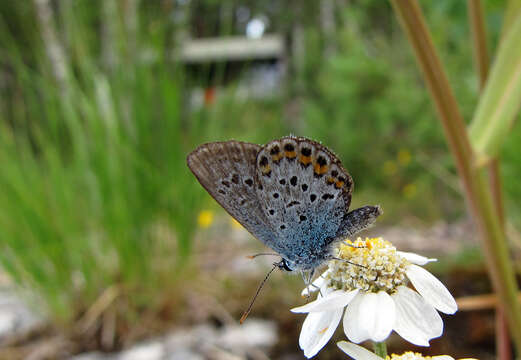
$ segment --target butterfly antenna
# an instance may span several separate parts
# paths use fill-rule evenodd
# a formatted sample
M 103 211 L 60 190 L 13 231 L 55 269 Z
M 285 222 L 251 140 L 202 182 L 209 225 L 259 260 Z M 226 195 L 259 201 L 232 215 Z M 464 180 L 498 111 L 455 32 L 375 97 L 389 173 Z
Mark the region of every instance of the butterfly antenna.
M 257 253 L 257 254 L 245 256 L 249 259 L 253 259 L 259 256 L 267 255 L 276 256 L 280 256 L 279 254 L 273 253 Z
M 334 257 L 331 258 L 334 260 L 335 260 L 350 264 L 351 265 L 359 266 L 360 267 L 368 269 L 367 268 L 369 267 L 359 264 L 355 263 L 345 259 Z
M 240 324 L 242 324 L 251 312 L 253 305 L 261 290 L 271 274 L 275 269 L 277 266 L 277 264 L 274 264 L 273 268 L 269 271 L 264 279 L 259 286 L 247 309 L 243 314 L 240 320 Z

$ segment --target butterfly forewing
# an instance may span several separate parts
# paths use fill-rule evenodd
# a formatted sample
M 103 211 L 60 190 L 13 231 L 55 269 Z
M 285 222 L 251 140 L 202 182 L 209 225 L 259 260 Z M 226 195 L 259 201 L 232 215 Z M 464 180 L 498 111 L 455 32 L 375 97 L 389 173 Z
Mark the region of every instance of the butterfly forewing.
M 287 137 L 267 143 L 259 152 L 256 161 L 258 185 L 256 189 L 258 198 L 265 216 L 269 221 L 277 235 L 278 240 L 273 248 L 286 258 L 296 259 L 300 268 L 315 268 L 318 262 L 323 261 L 324 251 L 328 251 L 328 244 L 335 239 L 343 220 L 349 208 L 353 184 L 351 178 L 334 154 L 318 143 L 304 138 Z
M 255 144 L 233 141 L 203 144 L 187 156 L 187 162 L 189 167 L 201 184 L 222 207 L 251 233 L 269 246 L 275 238 L 270 224 L 260 206 L 255 189 L 258 185 L 255 172 L 255 163 L 257 155 L 261 147 Z

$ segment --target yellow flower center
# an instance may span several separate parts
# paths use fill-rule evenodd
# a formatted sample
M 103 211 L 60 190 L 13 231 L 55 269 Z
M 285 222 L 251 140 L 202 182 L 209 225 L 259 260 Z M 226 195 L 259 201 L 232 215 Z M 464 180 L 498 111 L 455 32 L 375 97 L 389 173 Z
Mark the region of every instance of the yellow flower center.
M 428 360 L 433 359 L 429 356 L 425 356 L 425 358 L 422 354 L 409 351 L 400 355 L 396 354 L 394 354 L 386 356 L 386 360 L 418 360 L 423 359 Z
M 396 248 L 389 242 L 381 238 L 367 238 L 363 241 L 360 237 L 354 242 L 347 240 L 338 247 L 336 257 L 346 261 L 334 260 L 330 261 L 328 275 L 330 286 L 336 289 L 342 289 L 348 291 L 356 289 L 373 292 L 384 291 L 392 294 L 399 285 L 406 284 L 407 280 L 405 273 L 405 269 L 410 263 L 405 259 L 397 254 Z

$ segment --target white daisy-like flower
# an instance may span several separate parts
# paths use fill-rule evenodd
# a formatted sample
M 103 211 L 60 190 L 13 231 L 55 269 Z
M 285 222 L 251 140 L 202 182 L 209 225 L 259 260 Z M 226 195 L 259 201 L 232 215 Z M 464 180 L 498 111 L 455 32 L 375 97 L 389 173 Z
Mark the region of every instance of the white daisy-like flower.
M 317 299 L 305 305 L 291 309 L 295 313 L 308 313 L 301 330 L 299 344 L 307 358 L 313 357 L 329 341 L 343 316 L 343 325 L 345 334 L 350 341 L 357 343 L 367 340 L 383 342 L 393 330 L 406 340 L 418 346 L 429 346 L 429 340 L 441 336 L 443 329 L 443 322 L 437 310 L 450 315 L 457 311 L 457 304 L 445 286 L 435 277 L 420 266 L 436 260 L 427 258 L 417 254 L 397 251 L 391 243 L 381 238 L 368 238 L 364 241 L 359 238 L 354 242 L 347 241 L 349 245 L 343 244 L 338 248 L 336 257 L 346 261 L 330 260 L 328 269 L 302 293 L 309 296 L 309 292 L 319 291 Z M 417 291 L 407 287 L 409 280 Z
M 337 345 L 341 350 L 352 358 L 356 360 L 383 360 L 380 357 L 368 350 L 361 346 L 346 341 L 342 341 L 337 343 Z M 428 356 L 423 356 L 422 354 L 415 352 L 408 351 L 400 355 L 396 354 L 387 355 L 386 360 L 454 360 L 454 358 L 448 355 Z M 470 358 L 465 359 L 460 360 L 473 360 Z

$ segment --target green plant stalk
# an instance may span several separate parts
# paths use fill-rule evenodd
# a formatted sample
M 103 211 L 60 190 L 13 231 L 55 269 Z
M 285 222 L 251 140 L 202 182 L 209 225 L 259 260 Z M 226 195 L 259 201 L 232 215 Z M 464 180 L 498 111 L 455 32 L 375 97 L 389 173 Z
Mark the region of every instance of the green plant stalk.
M 467 4 L 469 15 L 469 19 L 471 34 L 471 38 L 473 45 L 473 56 L 479 80 L 480 92 L 484 87 L 487 79 L 489 67 L 489 61 L 487 48 L 485 24 L 484 19 L 482 4 L 480 0 L 467 0 Z
M 517 17 L 521 11 L 521 1 L 517 0 L 508 0 L 507 2 L 506 9 L 504 15 L 503 25 L 501 31 L 500 42 L 502 42 Z
M 479 79 L 480 93 L 484 89 L 487 79 L 489 67 L 489 58 L 487 49 L 486 30 L 482 4 L 480 0 L 468 0 L 467 4 L 469 15 L 469 21 L 473 46 L 473 52 L 474 62 Z M 496 355 L 498 359 L 507 360 L 512 358 L 510 340 L 507 321 L 502 306 L 498 304 L 495 315 L 496 323 L 495 325 L 496 329 L 495 335 L 496 339 Z M 491 192 L 496 212 L 498 216 L 504 233 L 504 216 L 499 168 L 499 159 L 496 157 L 488 164 L 487 169 L 489 181 L 489 188 Z
M 521 103 L 521 47 L 518 42 L 521 37 L 521 17 L 519 14 L 501 42 L 488 80 L 469 128 L 469 137 L 477 156 L 476 160 L 479 165 L 483 165 L 498 153 L 499 149 L 511 126 Z
M 376 355 L 384 359 L 387 357 L 387 347 L 385 342 L 374 342 L 373 344 L 374 350 Z
M 512 264 L 500 222 L 481 170 L 473 165 L 473 153 L 458 106 L 440 60 L 435 49 L 417 1 L 411 0 L 391 0 L 392 5 L 410 41 L 441 120 L 451 151 L 456 161 L 456 165 L 463 182 L 467 202 L 476 222 L 481 235 L 482 246 L 493 286 L 505 311 L 518 355 L 521 354 L 521 309 L 516 297 L 517 289 Z

